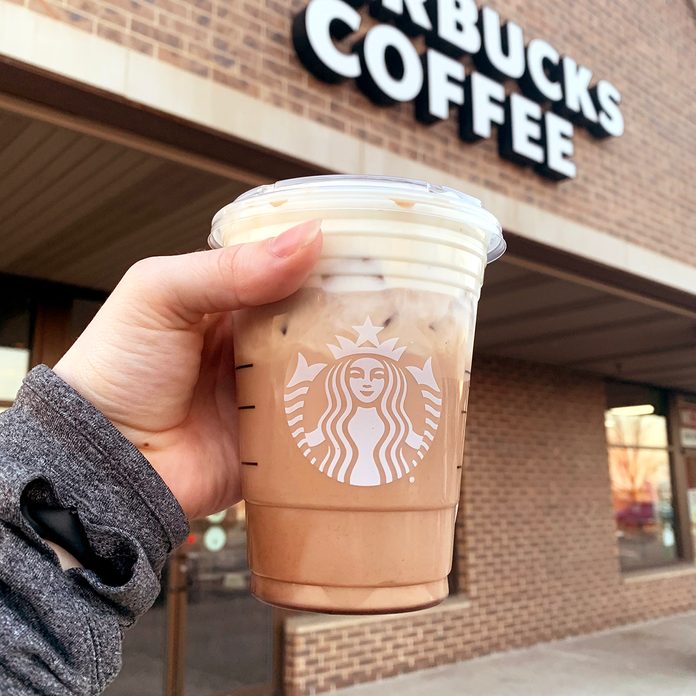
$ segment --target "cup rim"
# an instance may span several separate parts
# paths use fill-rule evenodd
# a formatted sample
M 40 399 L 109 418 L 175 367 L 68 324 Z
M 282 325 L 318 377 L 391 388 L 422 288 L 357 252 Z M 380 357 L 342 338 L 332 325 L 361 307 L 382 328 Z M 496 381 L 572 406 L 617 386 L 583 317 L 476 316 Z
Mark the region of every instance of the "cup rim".
M 220 248 L 222 244 L 218 234 L 221 226 L 228 218 L 240 219 L 240 211 L 257 209 L 266 204 L 272 205 L 274 197 L 283 196 L 282 202 L 309 194 L 316 200 L 331 198 L 342 199 L 342 205 L 360 207 L 369 200 L 376 201 L 380 199 L 426 205 L 441 209 L 443 213 L 458 214 L 471 218 L 486 234 L 487 262 L 493 262 L 505 252 L 506 245 L 500 224 L 494 216 L 484 208 L 480 200 L 454 188 L 417 179 L 376 175 L 331 174 L 279 180 L 274 183 L 261 185 L 244 192 L 217 212 L 213 218 L 208 243 L 211 248 Z

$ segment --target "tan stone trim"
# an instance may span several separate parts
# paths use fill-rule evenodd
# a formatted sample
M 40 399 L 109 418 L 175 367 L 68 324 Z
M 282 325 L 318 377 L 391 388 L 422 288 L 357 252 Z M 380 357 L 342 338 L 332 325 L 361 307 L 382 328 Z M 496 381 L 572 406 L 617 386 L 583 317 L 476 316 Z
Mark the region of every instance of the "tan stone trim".
M 441 614 L 464 611 L 471 607 L 471 601 L 466 596 L 452 596 L 443 601 L 441 605 L 412 614 L 407 613 L 345 616 L 314 614 L 309 613 L 305 614 L 290 615 L 285 621 L 285 632 L 294 635 L 346 628 L 374 623 L 382 623 L 402 619 L 406 619 L 410 616 L 419 616 L 433 614 Z
M 0 54 L 96 87 L 295 158 L 338 172 L 390 174 L 432 180 L 462 189 L 479 198 L 500 220 L 504 228 L 526 238 L 690 294 L 696 294 L 696 268 L 587 226 L 392 153 L 251 97 L 247 95 L 34 12 L 6 0 L 0 0 Z
M 680 563 L 666 567 L 628 573 L 623 575 L 622 579 L 625 584 L 633 584 L 648 581 L 671 579 L 688 576 L 696 576 L 696 566 Z

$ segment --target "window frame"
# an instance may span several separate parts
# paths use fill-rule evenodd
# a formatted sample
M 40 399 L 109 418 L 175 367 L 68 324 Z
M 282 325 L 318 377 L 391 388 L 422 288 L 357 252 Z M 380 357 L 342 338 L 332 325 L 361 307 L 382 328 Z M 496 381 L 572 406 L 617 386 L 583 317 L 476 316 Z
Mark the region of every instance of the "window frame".
M 675 515 L 675 531 L 679 554 L 679 562 L 693 564 L 695 560 L 694 545 L 689 509 L 688 494 L 688 481 L 686 464 L 685 449 L 681 443 L 681 423 L 679 411 L 680 397 L 676 392 L 667 392 L 667 419 L 668 439 L 671 468 L 672 496 Z
M 684 453 L 680 443 L 678 403 L 678 395 L 672 391 L 651 385 L 605 380 L 605 393 L 606 397 L 605 412 L 619 403 L 611 404 L 610 393 L 612 386 L 644 391 L 646 403 L 656 403 L 666 420 L 667 440 L 666 447 L 640 447 L 640 449 L 666 451 L 668 459 L 672 507 L 674 517 L 673 530 L 675 537 L 675 558 L 660 564 L 644 566 L 640 568 L 623 568 L 618 557 L 621 575 L 650 572 L 658 572 L 675 565 L 694 562 L 694 551 L 688 507 L 688 491 Z M 632 445 L 617 445 L 609 442 L 606 426 L 604 431 L 608 466 L 610 448 L 635 447 Z M 614 512 L 615 529 L 618 529 Z M 610 475 L 610 488 L 612 488 L 611 473 Z

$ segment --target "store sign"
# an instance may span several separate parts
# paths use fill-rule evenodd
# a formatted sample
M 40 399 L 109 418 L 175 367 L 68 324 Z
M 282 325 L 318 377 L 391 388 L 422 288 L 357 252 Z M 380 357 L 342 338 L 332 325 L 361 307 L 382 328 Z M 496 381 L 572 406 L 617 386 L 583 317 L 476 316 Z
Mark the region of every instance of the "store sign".
M 568 56 L 561 56 L 552 45 L 539 38 L 526 43 L 522 27 L 511 21 L 503 23 L 498 12 L 486 6 L 479 9 L 473 0 L 368 0 L 369 13 L 381 22 L 360 34 L 364 18 L 358 11 L 367 0 L 313 0 L 295 18 L 292 37 L 300 61 L 318 78 L 332 84 L 351 78 L 375 104 L 388 105 L 400 102 L 414 102 L 416 118 L 425 125 L 449 118 L 451 106 L 459 107 L 459 133 L 462 140 L 473 141 L 490 137 L 497 128 L 500 155 L 523 166 L 533 166 L 538 173 L 556 180 L 575 177 L 573 124 L 584 127 L 597 138 L 622 135 L 624 128 L 619 92 L 609 81 L 601 80 L 592 85 L 592 71 Z M 346 53 L 338 44 L 354 34 L 359 34 Z M 420 54 L 411 39 L 423 35 L 426 49 Z M 471 55 L 476 69 L 468 72 L 460 58 Z M 506 90 L 506 82 L 516 81 L 521 91 Z

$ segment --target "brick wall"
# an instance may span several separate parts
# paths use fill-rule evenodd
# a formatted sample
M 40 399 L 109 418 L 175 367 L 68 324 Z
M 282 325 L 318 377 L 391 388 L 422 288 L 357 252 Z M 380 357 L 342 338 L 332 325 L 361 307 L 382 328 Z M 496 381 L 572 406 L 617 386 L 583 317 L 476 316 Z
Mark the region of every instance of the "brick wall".
M 290 18 L 305 5 L 305 0 L 11 0 L 50 16 L 264 100 L 404 156 L 451 173 L 679 259 L 692 259 L 696 251 L 696 237 L 691 232 L 696 206 L 690 187 L 696 176 L 696 138 L 691 78 L 696 71 L 696 29 L 693 6 L 688 0 L 666 0 L 659 2 L 575 0 L 492 0 L 490 4 L 523 27 L 527 38 L 541 37 L 618 86 L 623 95 L 626 135 L 599 143 L 580 128 L 575 136 L 578 179 L 556 185 L 497 158 L 495 139 L 468 145 L 457 140 L 455 118 L 428 128 L 414 124 L 411 104 L 381 109 L 372 105 L 351 83 L 333 87 L 316 81 L 298 63 L 290 43 Z
M 390 620 L 287 635 L 284 678 L 287 696 L 300 696 L 497 651 L 606 628 L 696 607 L 696 574 L 660 579 L 648 577 L 625 580 L 619 570 L 612 512 L 603 419 L 605 403 L 602 381 L 558 368 L 479 356 L 475 359 L 469 411 L 458 551 L 461 577 L 466 585 L 470 605 L 408 615 Z

